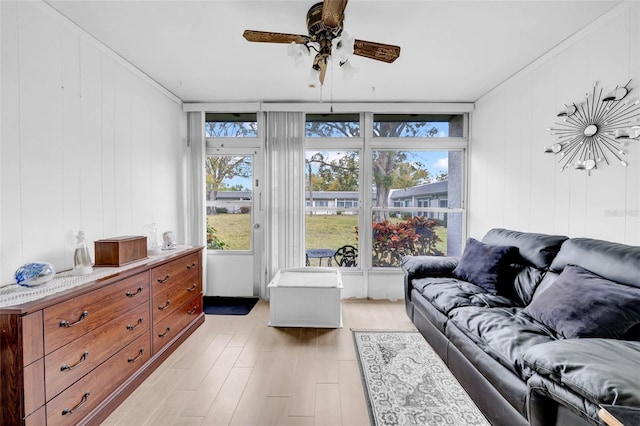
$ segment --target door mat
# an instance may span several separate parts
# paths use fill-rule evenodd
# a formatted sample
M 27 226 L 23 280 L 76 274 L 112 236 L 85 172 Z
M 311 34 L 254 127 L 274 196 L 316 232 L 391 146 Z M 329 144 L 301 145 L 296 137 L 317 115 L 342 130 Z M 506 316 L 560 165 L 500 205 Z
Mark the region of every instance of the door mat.
M 258 297 L 231 297 L 209 296 L 204 296 L 203 301 L 203 310 L 205 314 L 214 315 L 247 315 L 257 303 L 259 299 Z

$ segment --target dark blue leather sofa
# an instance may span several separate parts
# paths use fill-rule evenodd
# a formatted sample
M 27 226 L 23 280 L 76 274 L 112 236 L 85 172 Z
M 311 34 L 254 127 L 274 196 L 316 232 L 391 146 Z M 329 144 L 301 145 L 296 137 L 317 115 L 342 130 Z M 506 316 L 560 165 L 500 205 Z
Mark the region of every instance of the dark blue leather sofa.
M 481 241 L 483 249 L 517 248 L 498 262 L 500 267 L 496 268 L 495 258 L 488 258 L 498 279 L 495 290 L 480 283 L 467 281 L 462 263 L 468 264 L 473 253 L 466 249 L 462 257 L 405 256 L 402 263 L 405 274 L 405 301 L 407 314 L 428 342 L 444 361 L 493 425 L 604 425 L 598 415 L 600 403 L 640 407 L 640 248 L 599 240 L 493 229 Z M 477 264 L 479 255 L 472 259 Z

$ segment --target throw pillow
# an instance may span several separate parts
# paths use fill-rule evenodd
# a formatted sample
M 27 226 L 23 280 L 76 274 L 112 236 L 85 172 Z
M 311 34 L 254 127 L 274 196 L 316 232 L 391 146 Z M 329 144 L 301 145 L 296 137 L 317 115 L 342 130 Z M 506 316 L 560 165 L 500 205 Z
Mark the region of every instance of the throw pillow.
M 640 288 L 620 284 L 606 279 L 578 266 L 568 265 L 553 283 L 534 299 L 523 311 L 537 321 L 551 328 L 566 338 L 590 337 L 597 338 L 620 338 L 640 323 Z
M 498 246 L 488 245 L 472 238 L 469 238 L 462 256 L 457 267 L 452 272 L 453 276 L 458 279 L 470 282 L 481 287 L 491 294 L 508 293 L 500 291 L 501 287 L 512 287 L 514 276 L 511 266 L 516 260 L 519 252 L 517 247 L 511 246 Z

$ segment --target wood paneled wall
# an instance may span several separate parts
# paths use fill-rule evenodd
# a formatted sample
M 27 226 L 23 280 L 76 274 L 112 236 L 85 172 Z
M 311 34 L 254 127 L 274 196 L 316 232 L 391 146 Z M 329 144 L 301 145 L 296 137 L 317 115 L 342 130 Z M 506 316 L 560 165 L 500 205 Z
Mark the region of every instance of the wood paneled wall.
M 184 167 L 186 152 L 186 118 L 180 101 L 41 2 L 1 2 L 2 52 L 2 118 L 0 164 L 0 285 L 13 282 L 13 273 L 23 263 L 36 260 L 50 261 L 59 271 L 73 267 L 73 233 L 83 229 L 92 254 L 94 240 L 120 235 L 139 235 L 144 233 L 144 225 L 155 221 L 159 231 L 182 229 L 184 184 Z
M 584 236 L 640 245 L 640 142 L 632 141 L 628 147 L 628 168 L 615 163 L 592 172 L 590 177 L 586 172 L 571 169 L 561 172 L 556 157 L 543 153 L 543 147 L 554 143 L 554 137 L 546 130 L 556 122 L 556 115 L 565 103 L 580 102 L 595 80 L 608 91 L 632 78 L 630 98 L 640 98 L 640 4 L 627 2 L 620 5 L 551 52 L 479 100 L 472 117 L 470 147 L 469 211 L 470 217 L 469 236 L 480 238 L 492 227 L 504 227 L 517 230 L 564 234 L 573 237 Z

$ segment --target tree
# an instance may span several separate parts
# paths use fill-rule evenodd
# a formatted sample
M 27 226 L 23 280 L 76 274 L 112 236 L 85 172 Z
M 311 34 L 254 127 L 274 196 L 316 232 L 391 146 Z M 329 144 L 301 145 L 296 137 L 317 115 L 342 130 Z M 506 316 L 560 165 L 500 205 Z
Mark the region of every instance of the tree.
M 318 137 L 360 137 L 360 127 L 357 121 L 343 120 L 337 117 L 335 121 L 308 121 L 306 124 L 306 134 Z
M 330 160 L 325 158 L 324 154 L 319 152 L 314 154 L 309 158 L 305 160 L 309 176 L 311 177 L 310 182 L 312 186 L 309 190 L 334 191 L 357 191 L 359 187 L 358 176 L 359 167 L 358 160 L 358 153 L 354 151 L 344 152 L 342 156 Z
M 435 177 L 435 181 L 444 181 L 448 180 L 448 172 L 441 172 Z
M 422 164 L 411 161 L 408 152 L 402 151 L 390 150 L 386 151 L 374 151 L 372 160 L 373 176 L 373 182 L 375 189 L 375 206 L 384 208 L 388 207 L 388 198 L 392 188 L 405 188 L 414 186 L 418 184 L 431 182 L 434 178 Z M 307 161 L 311 184 L 310 191 L 319 190 L 349 191 L 358 189 L 357 172 L 357 158 L 348 154 L 339 161 L 334 160 L 328 163 L 321 155 L 316 154 L 313 158 Z M 375 121 L 373 129 L 374 137 L 386 137 L 390 138 L 405 137 L 434 137 L 439 133 L 435 124 L 419 120 L 415 122 L 391 119 Z M 353 121 L 341 121 L 337 118 L 336 121 L 321 121 L 307 122 L 306 134 L 322 137 L 352 137 L 360 135 L 358 123 Z M 319 165 L 315 174 L 312 173 L 312 161 Z M 388 214 L 380 213 L 377 220 L 388 219 Z M 436 179 L 443 178 L 442 172 Z M 352 176 L 351 180 L 346 178 Z
M 205 158 L 206 186 L 207 201 L 217 200 L 218 192 L 222 190 L 243 190 L 242 185 L 237 185 L 229 186 L 225 184 L 225 180 L 235 177 L 250 178 L 252 172 L 251 161 L 251 157 L 218 155 L 212 155 Z M 205 133 L 207 137 L 253 137 L 257 136 L 257 120 L 253 117 L 244 117 L 240 114 L 230 114 L 228 119 L 222 119 L 219 117 L 205 123 Z
M 308 181 L 309 201 L 313 206 L 313 193 L 315 190 L 322 191 L 357 191 L 359 187 L 358 182 L 358 153 L 354 151 L 344 153 L 340 158 L 328 160 L 322 153 L 318 152 L 314 154 L 309 158 L 305 159 L 308 175 Z
M 207 200 L 211 201 L 217 199 L 218 193 L 221 189 L 224 189 L 224 180 L 229 178 L 236 177 L 250 178 L 252 170 L 250 157 L 241 156 L 214 155 L 206 157 L 205 161 L 206 181 Z
M 205 133 L 207 137 L 256 137 L 258 133 L 257 126 L 257 122 L 254 118 L 250 120 L 242 121 L 232 121 L 228 120 L 214 121 L 207 121 L 205 124 Z

